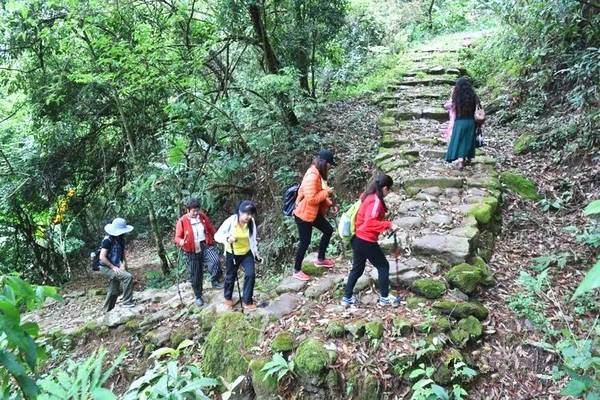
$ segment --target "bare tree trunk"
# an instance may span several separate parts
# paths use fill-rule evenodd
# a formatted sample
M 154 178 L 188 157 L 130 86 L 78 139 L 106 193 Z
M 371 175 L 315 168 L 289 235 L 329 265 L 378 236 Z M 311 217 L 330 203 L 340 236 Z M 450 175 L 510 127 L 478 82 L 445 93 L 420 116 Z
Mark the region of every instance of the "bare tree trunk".
M 435 1 L 436 0 L 431 0 L 428 10 L 429 28 L 430 29 L 434 28 L 433 27 L 432 18 L 432 12 Z

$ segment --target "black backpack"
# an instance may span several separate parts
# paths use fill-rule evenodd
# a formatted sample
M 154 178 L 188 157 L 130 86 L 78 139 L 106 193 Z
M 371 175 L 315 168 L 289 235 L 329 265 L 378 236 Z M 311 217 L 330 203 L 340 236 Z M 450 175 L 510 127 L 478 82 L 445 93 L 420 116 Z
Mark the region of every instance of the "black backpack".
M 102 249 L 101 244 L 100 245 L 95 251 L 91 253 L 90 258 L 91 267 L 92 271 L 96 272 L 100 270 L 99 269 L 100 259 L 99 260 L 101 249 Z M 102 239 L 101 243 L 104 239 L 109 238 L 107 239 L 111 240 L 111 246 L 112 244 L 112 240 L 110 236 L 106 236 Z
M 294 184 L 288 188 L 285 192 L 283 196 L 283 204 L 282 211 L 285 216 L 292 216 L 294 210 L 296 206 L 296 203 L 298 192 L 300 185 L 298 184 Z

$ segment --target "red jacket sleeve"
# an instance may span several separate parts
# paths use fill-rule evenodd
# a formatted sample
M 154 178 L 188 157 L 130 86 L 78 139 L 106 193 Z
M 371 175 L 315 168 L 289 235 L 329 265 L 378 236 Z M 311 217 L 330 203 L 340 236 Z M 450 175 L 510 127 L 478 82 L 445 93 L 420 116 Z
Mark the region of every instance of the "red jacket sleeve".
M 178 246 L 180 246 L 180 242 L 184 239 L 184 232 L 182 220 L 181 218 L 177 221 L 176 226 L 175 232 L 174 243 Z

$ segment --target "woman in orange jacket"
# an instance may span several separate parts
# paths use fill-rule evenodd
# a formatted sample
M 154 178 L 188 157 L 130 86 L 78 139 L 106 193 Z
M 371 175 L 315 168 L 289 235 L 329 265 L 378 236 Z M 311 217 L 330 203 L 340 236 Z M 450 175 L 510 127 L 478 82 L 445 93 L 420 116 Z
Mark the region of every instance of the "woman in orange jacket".
M 324 216 L 333 205 L 330 197 L 333 192 L 333 188 L 327 186 L 326 182 L 329 168 L 336 165 L 332 151 L 321 150 L 304 176 L 298 192 L 294 216 L 298 229 L 300 241 L 296 254 L 293 277 L 299 280 L 305 281 L 310 280 L 310 276 L 304 273 L 301 269 L 304 257 L 310 243 L 313 226 L 323 233 L 318 250 L 318 258 L 314 265 L 330 268 L 336 263 L 332 260 L 324 257 L 333 232 L 333 228 Z

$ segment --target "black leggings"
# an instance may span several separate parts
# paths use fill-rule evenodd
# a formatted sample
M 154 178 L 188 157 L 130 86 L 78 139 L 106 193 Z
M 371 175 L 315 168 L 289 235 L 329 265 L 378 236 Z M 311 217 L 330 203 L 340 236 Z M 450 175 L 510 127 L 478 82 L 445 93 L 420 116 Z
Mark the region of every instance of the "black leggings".
M 294 216 L 298 229 L 300 239 L 298 248 L 296 253 L 294 269 L 296 273 L 301 270 L 303 259 L 311 241 L 312 229 L 314 227 L 321 231 L 323 234 L 319 245 L 318 256 L 319 259 L 324 259 L 326 251 L 333 233 L 333 228 L 324 216 L 319 214 L 313 223 L 304 221 L 296 216 Z
M 353 265 L 349 275 L 344 294 L 345 298 L 351 298 L 356 281 L 363 275 L 367 259 L 378 271 L 378 277 L 380 296 L 387 297 L 389 293 L 389 263 L 382 250 L 377 242 L 369 242 L 354 236 L 351 241 L 353 252 Z

